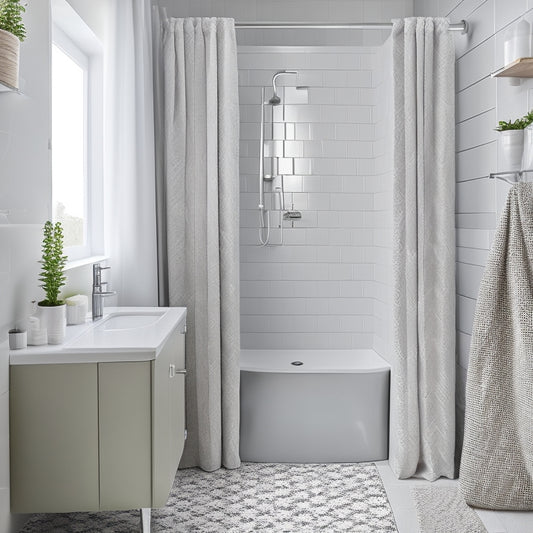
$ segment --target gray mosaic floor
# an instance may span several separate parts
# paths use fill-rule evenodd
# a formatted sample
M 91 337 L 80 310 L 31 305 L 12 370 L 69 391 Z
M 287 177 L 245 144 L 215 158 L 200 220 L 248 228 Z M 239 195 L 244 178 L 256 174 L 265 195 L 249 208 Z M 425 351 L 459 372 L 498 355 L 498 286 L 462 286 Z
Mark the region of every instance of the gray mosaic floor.
M 282 533 L 342 532 L 359 533 L 397 533 L 395 522 L 382 482 L 374 464 L 332 464 L 304 465 L 247 463 L 235 470 L 222 469 L 208 474 L 198 469 L 179 470 L 166 508 L 152 511 L 152 531 L 180 533 L 244 533 L 255 532 Z M 139 530 L 138 510 L 118 512 L 56 514 L 37 515 L 23 528 L 23 533 L 36 532 L 79 532 L 130 533 Z

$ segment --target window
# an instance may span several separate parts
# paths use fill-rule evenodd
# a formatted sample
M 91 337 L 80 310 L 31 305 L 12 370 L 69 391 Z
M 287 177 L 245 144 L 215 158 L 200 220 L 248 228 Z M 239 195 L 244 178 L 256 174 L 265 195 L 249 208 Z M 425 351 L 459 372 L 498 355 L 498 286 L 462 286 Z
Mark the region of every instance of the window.
M 70 261 L 103 254 L 102 143 L 102 101 L 103 93 L 101 44 L 76 12 L 63 0 L 55 0 L 52 4 L 53 25 L 51 59 L 52 127 L 52 219 L 63 224 L 65 239 L 65 251 Z
M 52 199 L 54 221 L 60 221 L 64 227 L 65 247 L 86 247 L 89 243 L 87 232 L 88 215 L 87 210 L 87 152 L 86 148 L 87 130 L 87 62 L 81 64 L 54 43 L 52 47 Z

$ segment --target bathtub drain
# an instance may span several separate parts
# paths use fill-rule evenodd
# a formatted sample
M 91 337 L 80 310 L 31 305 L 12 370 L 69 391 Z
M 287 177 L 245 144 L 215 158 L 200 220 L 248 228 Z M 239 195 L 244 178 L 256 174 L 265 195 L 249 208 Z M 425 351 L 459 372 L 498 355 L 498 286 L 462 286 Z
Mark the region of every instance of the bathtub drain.
M 295 361 L 291 362 L 291 365 L 296 366 L 302 366 L 303 364 L 303 362 L 299 361 Z

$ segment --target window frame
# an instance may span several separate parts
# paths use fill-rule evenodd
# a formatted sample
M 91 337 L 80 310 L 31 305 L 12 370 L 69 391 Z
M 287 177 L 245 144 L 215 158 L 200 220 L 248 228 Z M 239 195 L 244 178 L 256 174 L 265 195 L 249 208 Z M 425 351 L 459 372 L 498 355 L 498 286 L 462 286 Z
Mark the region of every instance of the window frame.
M 85 128 L 84 151 L 84 170 L 85 212 L 84 245 L 65 247 L 65 253 L 68 257 L 68 263 L 75 262 L 104 255 L 104 209 L 103 186 L 103 138 L 104 134 L 103 119 L 103 51 L 102 44 L 82 19 L 65 0 L 52 0 L 52 29 L 51 50 L 54 45 L 71 58 L 84 70 L 84 110 Z M 53 137 L 50 149 L 53 149 Z

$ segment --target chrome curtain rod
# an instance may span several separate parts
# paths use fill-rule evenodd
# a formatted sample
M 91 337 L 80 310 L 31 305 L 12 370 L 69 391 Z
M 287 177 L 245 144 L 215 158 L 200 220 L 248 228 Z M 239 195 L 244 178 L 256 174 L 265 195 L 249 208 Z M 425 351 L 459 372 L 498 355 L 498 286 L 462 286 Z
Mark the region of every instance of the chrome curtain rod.
M 286 22 L 235 22 L 235 27 L 239 29 L 355 29 L 390 30 L 394 24 L 391 23 L 324 23 L 304 22 L 300 23 Z M 463 19 L 460 23 L 454 23 L 449 25 L 449 30 L 464 34 L 468 33 L 468 22 Z

